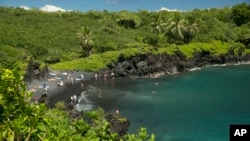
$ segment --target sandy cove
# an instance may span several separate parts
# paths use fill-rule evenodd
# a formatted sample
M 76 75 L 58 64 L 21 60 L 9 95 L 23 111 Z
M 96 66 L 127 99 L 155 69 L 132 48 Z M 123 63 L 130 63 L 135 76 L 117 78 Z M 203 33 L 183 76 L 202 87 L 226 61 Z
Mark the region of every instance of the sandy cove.
M 94 73 L 92 72 L 84 72 L 78 71 L 64 72 L 54 71 L 50 70 L 49 74 L 47 75 L 47 79 L 36 80 L 36 79 L 30 82 L 26 82 L 28 90 L 32 92 L 33 92 L 32 98 L 32 102 L 34 102 L 37 97 L 40 101 L 42 97 L 46 95 L 50 102 L 50 105 L 53 106 L 57 101 L 61 101 L 70 102 L 70 97 L 75 94 L 78 95 L 83 91 L 87 89 L 88 85 L 94 80 Z M 62 87 L 58 85 L 59 81 L 63 83 Z M 45 84 L 47 88 L 47 93 L 44 87 Z M 82 76 L 84 76 L 83 80 Z

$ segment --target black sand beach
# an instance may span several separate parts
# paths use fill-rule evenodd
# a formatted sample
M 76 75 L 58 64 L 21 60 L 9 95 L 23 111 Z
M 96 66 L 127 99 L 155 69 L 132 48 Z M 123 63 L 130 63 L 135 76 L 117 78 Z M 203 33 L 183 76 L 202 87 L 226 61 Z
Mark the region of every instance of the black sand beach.
M 70 102 L 70 97 L 75 94 L 79 96 L 82 91 L 86 90 L 88 86 L 94 79 L 94 73 L 92 72 L 79 72 L 81 71 L 68 72 L 50 71 L 49 75 L 48 75 L 47 79 L 35 80 L 31 82 L 27 82 L 27 84 L 28 90 L 33 91 L 32 100 L 33 103 L 37 97 L 38 101 L 42 99 L 40 98 L 46 95 L 50 102 L 50 105 L 53 106 L 58 101 L 65 101 L 66 103 Z M 61 86 L 58 85 L 59 82 L 63 82 L 63 85 Z M 47 88 L 48 86 L 47 93 L 44 87 L 45 84 Z M 83 74 L 84 78 L 81 78 Z M 72 83 L 73 80 L 73 85 Z
M 96 88 L 96 84 L 100 84 L 106 82 L 112 81 L 111 75 L 107 74 L 106 75 L 106 79 L 104 78 L 104 74 L 100 73 L 98 73 L 98 77 L 96 81 L 95 72 L 83 72 L 79 71 L 69 72 L 70 73 L 65 72 L 53 71 L 51 69 L 47 79 L 35 80 L 31 82 L 27 83 L 28 89 L 31 90 L 35 90 L 33 93 L 32 98 L 32 102 L 35 102 L 37 97 L 38 98 L 38 102 L 40 102 L 45 99 L 49 101 L 48 105 L 51 107 L 54 107 L 56 102 L 60 101 L 64 101 L 67 105 L 71 103 L 76 106 L 80 101 L 78 100 L 82 98 L 82 102 L 83 104 L 85 100 L 85 107 L 80 107 L 78 108 L 85 109 L 92 109 L 96 106 L 101 107 L 105 109 L 110 108 L 110 104 L 114 101 L 116 101 L 117 97 L 113 97 L 111 98 L 106 96 L 101 98 L 98 94 L 100 90 Z M 76 95 L 76 100 L 72 102 L 71 97 L 73 96 Z M 48 88 L 48 92 L 44 89 L 44 85 L 45 83 Z M 60 81 L 64 82 L 62 86 L 58 86 L 58 82 L 62 82 Z M 84 79 L 82 79 L 82 74 L 84 77 Z M 73 85 L 72 83 L 72 79 L 70 78 L 73 78 Z M 86 101 L 90 101 L 91 103 L 86 102 Z

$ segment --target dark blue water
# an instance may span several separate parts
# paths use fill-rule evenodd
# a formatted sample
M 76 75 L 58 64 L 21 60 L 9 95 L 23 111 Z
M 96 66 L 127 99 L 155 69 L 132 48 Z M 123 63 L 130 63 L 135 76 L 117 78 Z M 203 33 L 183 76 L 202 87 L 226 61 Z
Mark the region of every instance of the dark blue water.
M 157 141 L 229 141 L 229 124 L 250 124 L 250 65 L 241 65 L 239 66 L 213 67 L 204 68 L 196 71 L 164 76 L 156 79 L 140 79 L 128 80 L 124 79 L 110 80 L 106 82 L 96 82 L 95 87 L 103 91 L 103 99 L 98 104 L 104 107 L 109 112 L 119 109 L 120 113 L 129 119 L 132 124 L 129 132 L 135 132 L 141 127 L 146 127 L 150 133 L 155 133 Z

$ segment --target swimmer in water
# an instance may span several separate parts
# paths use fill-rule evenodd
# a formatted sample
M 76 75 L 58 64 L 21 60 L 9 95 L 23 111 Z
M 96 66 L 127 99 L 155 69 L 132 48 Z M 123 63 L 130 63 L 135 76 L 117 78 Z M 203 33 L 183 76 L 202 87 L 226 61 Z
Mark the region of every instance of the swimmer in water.
M 98 94 L 98 97 L 101 98 L 102 98 L 102 91 L 100 90 Z

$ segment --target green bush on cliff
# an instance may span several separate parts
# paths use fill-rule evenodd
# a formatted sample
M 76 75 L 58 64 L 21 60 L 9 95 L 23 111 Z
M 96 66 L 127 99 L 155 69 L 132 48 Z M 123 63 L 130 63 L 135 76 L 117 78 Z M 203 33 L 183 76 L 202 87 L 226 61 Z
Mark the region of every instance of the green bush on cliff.
M 239 43 L 232 43 L 234 44 L 230 45 L 229 50 L 231 50 L 233 52 L 234 56 L 242 56 L 246 48 L 243 44 Z
M 246 49 L 245 48 L 244 55 L 249 54 L 250 54 L 250 49 Z
M 103 53 L 99 54 L 95 54 L 91 55 L 88 57 L 84 58 L 76 59 L 72 61 L 61 62 L 51 66 L 52 69 L 61 70 L 69 70 L 74 69 L 79 70 L 92 71 L 96 71 L 105 67 L 106 67 L 109 63 L 114 62 L 118 59 L 119 55 L 117 51 L 110 51 Z
M 130 48 L 126 48 L 119 51 L 110 51 L 102 53 L 90 55 L 89 57 L 78 59 L 76 59 L 72 61 L 62 62 L 52 65 L 51 66 L 52 69 L 61 70 L 69 70 L 73 68 L 75 69 L 89 71 L 96 71 L 105 68 L 109 64 L 116 63 L 118 60 L 119 56 L 121 56 L 126 59 L 128 59 L 137 55 L 148 54 L 166 54 L 170 55 L 174 54 L 174 52 L 178 50 L 180 51 L 189 58 L 193 57 L 194 53 L 197 52 L 205 51 L 209 51 L 211 55 L 216 56 L 222 54 L 226 54 L 232 46 L 228 43 L 219 41 L 214 41 L 210 43 L 197 43 L 195 42 L 183 45 L 172 45 L 164 47 L 162 47 L 157 50 L 156 50 L 151 46 L 136 46 L 139 44 L 129 44 Z M 242 47 L 242 45 L 238 43 L 233 46 L 237 45 Z M 237 51 L 236 48 L 235 51 Z
M 193 57 L 193 56 L 195 52 L 199 52 L 203 50 L 208 51 L 212 54 L 210 55 L 216 56 L 218 55 L 227 53 L 228 49 L 229 49 L 230 45 L 229 43 L 223 43 L 220 41 L 214 41 L 210 43 L 194 43 L 196 42 L 188 44 L 179 46 L 178 49 L 188 57 L 188 58 Z
M 61 70 L 69 70 L 74 69 L 78 70 L 91 71 L 96 71 L 104 68 L 107 67 L 108 64 L 112 63 L 116 63 L 118 60 L 119 56 L 122 56 L 127 59 L 129 58 L 137 55 L 150 53 L 154 52 L 153 48 L 151 47 L 144 47 L 138 48 L 140 47 L 136 48 L 131 48 L 125 49 L 118 51 L 109 51 L 102 53 L 90 55 L 89 57 L 77 59 L 70 61 L 62 62 L 52 65 L 51 66 L 52 69 Z
M 152 52 L 157 55 L 158 54 L 164 54 L 173 55 L 176 50 L 178 50 L 178 46 L 174 45 L 170 45 L 168 46 L 159 48 L 157 51 L 158 52 Z

